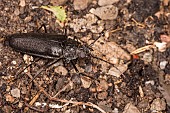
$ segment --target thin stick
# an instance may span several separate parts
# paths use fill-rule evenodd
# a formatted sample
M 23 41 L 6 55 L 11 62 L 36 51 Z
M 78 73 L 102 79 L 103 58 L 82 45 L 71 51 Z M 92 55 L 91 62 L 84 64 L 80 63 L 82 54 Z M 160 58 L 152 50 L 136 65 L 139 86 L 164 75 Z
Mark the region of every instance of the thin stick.
M 70 81 L 69 83 L 56 93 L 52 98 L 56 98 L 60 93 L 64 91 L 70 86 L 72 85 L 70 84 L 74 84 Z
M 46 111 L 39 109 L 38 109 L 26 103 L 24 103 L 27 107 L 28 108 L 29 108 L 36 111 L 44 113 Z M 26 112 L 24 108 L 24 113 L 28 112 L 27 111 Z
M 38 81 L 33 80 L 34 83 L 39 89 L 41 91 L 49 98 L 51 98 L 51 96 L 45 91 L 43 87 L 40 86 L 37 82 Z M 28 74 L 27 74 L 30 79 L 33 79 L 32 75 Z
M 42 91 L 40 90 L 33 98 L 29 103 L 30 104 L 24 103 L 28 105 L 25 106 L 28 106 L 24 108 L 24 113 L 26 113 L 30 107 L 33 108 L 31 106 L 34 104 L 39 97 Z M 37 111 L 37 110 L 40 111 L 38 109 L 33 109 Z
M 69 103 L 77 105 L 84 105 L 92 107 L 97 109 L 103 113 L 106 113 L 106 111 L 105 111 L 101 108 L 95 104 L 94 104 L 90 102 L 85 103 L 83 102 L 72 101 L 70 100 L 71 101 L 68 100 L 55 98 L 51 98 L 50 100 L 57 101 L 65 103 Z

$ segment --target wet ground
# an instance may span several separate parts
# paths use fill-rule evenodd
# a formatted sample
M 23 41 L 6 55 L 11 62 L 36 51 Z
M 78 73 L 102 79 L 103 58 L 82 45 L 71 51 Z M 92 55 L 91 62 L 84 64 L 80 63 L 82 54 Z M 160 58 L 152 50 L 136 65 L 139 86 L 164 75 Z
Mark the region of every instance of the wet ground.
M 93 0 L 73 0 L 69 1 L 65 0 L 52 1 L 34 0 L 17 0 L 13 1 L 7 0 L 0 0 L 0 87 L 0 112 L 9 113 L 13 112 L 16 113 L 23 112 L 34 113 L 44 112 L 53 113 L 57 112 L 62 113 L 100 113 L 98 112 L 107 113 L 170 113 L 170 56 L 170 2 L 167 0 L 107 0 L 105 2 Z M 15 33 L 22 33 L 35 32 L 42 24 L 46 25 L 48 33 L 64 34 L 65 28 L 67 29 L 67 34 L 70 38 L 78 40 L 83 44 L 89 45 L 95 40 L 100 37 L 90 48 L 92 48 L 90 57 L 73 61 L 79 72 L 75 72 L 75 67 L 70 63 L 64 63 L 60 61 L 49 67 L 46 67 L 51 60 L 34 56 L 30 56 L 16 51 L 8 46 L 4 46 L 4 38 Z M 67 15 L 66 27 L 61 27 L 53 13 L 38 7 L 47 5 L 60 5 L 65 8 Z M 39 75 L 34 80 L 32 79 L 35 75 Z M 36 74 L 42 70 L 41 74 Z M 29 66 L 25 69 L 28 64 Z

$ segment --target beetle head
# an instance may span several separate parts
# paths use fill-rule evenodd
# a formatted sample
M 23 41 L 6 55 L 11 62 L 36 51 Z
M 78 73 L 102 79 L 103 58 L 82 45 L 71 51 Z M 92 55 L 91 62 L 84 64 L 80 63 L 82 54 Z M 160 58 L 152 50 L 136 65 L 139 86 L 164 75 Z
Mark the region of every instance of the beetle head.
M 67 62 L 71 62 L 69 61 L 72 60 L 79 58 L 85 58 L 89 57 L 90 52 L 89 48 L 85 47 L 86 46 L 77 47 L 73 47 L 67 46 L 64 50 L 63 55 Z

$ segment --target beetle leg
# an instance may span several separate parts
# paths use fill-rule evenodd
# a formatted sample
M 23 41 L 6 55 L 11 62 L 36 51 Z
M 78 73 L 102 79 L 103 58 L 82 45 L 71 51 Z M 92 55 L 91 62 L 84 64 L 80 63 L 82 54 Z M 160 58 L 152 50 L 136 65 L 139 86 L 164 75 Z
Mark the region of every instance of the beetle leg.
M 62 59 L 63 65 L 66 69 L 67 70 L 69 75 L 70 75 L 70 69 L 67 69 L 69 68 L 65 65 L 67 64 L 64 59 Z
M 92 47 L 96 41 L 100 38 L 102 37 L 100 36 L 104 36 L 104 32 L 100 33 L 100 35 L 88 46 L 91 47 Z
M 73 61 L 72 60 L 70 61 L 74 68 L 76 72 L 80 75 L 88 77 L 92 79 L 96 79 L 95 78 L 84 73 L 79 72 L 79 71 Z
M 30 83 L 43 71 L 51 66 L 57 62 L 62 59 L 62 57 L 58 57 L 60 58 L 54 60 L 50 62 L 46 65 L 45 65 L 39 69 L 35 75 L 34 76 L 29 83 Z
M 42 58 L 39 58 L 35 60 L 31 63 L 27 65 L 26 64 L 26 68 L 25 66 L 22 70 L 18 71 L 15 75 L 15 78 L 9 82 L 14 82 L 16 80 L 22 78 L 20 77 L 24 77 L 19 75 L 23 72 L 24 72 L 25 68 L 26 69 L 33 64 L 34 64 Z
M 67 28 L 64 28 L 64 35 L 67 36 Z
M 40 28 L 39 27 L 37 31 L 38 33 L 41 29 L 43 27 L 45 31 L 46 34 L 47 32 L 46 25 L 44 24 L 42 24 Z
M 73 67 L 78 74 L 79 72 L 76 66 L 72 60 L 70 61 Z

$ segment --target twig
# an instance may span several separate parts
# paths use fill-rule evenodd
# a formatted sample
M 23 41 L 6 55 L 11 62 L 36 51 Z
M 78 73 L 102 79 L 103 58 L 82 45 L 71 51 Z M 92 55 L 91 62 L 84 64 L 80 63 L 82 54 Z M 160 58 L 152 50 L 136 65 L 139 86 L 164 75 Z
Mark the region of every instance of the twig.
M 92 107 L 97 109 L 103 113 L 106 113 L 106 111 L 105 111 L 98 106 L 90 102 L 85 103 L 83 102 L 71 101 L 62 99 L 54 98 L 50 98 L 50 100 L 57 101 L 65 103 L 69 103 L 77 105 L 84 105 Z
M 0 36 L 0 42 L 2 42 L 6 39 L 5 38 L 1 38 Z
M 51 97 L 44 89 L 44 88 L 39 85 L 36 80 L 33 80 L 34 83 L 39 89 L 41 91 L 49 98 L 51 98 Z M 32 75 L 28 74 L 27 74 L 31 80 L 32 79 L 33 79 Z
M 37 100 L 41 93 L 42 92 L 49 98 L 51 98 L 51 96 L 45 91 L 43 87 L 40 86 L 37 82 L 38 81 L 33 80 L 34 84 L 39 88 L 39 91 L 35 97 L 30 101 L 29 105 L 31 105 Z M 27 106 L 24 110 L 25 113 L 27 112 L 29 108 Z M 30 79 L 34 78 L 31 76 L 33 75 L 27 74 Z
M 133 18 L 132 17 L 132 21 L 135 22 L 135 25 L 140 28 L 144 28 L 146 26 L 143 24 L 138 22 Z
M 39 97 L 41 93 L 41 90 L 40 90 L 29 103 L 29 107 L 27 106 L 26 108 L 25 106 L 24 113 L 26 113 L 28 110 L 35 102 Z
M 72 85 L 70 84 L 74 84 L 70 81 L 69 83 L 56 93 L 52 98 L 56 98 L 60 93 L 64 91 L 70 86 Z
M 30 105 L 31 104 L 24 103 L 27 107 L 26 108 L 29 108 L 39 112 L 44 112 L 44 110 L 38 109 Z M 28 111 L 25 112 L 25 108 L 24 110 L 25 113 Z
M 133 51 L 130 53 L 131 55 L 136 54 L 143 52 L 152 48 L 156 48 L 155 47 L 154 45 L 148 45 L 137 49 L 134 51 Z

